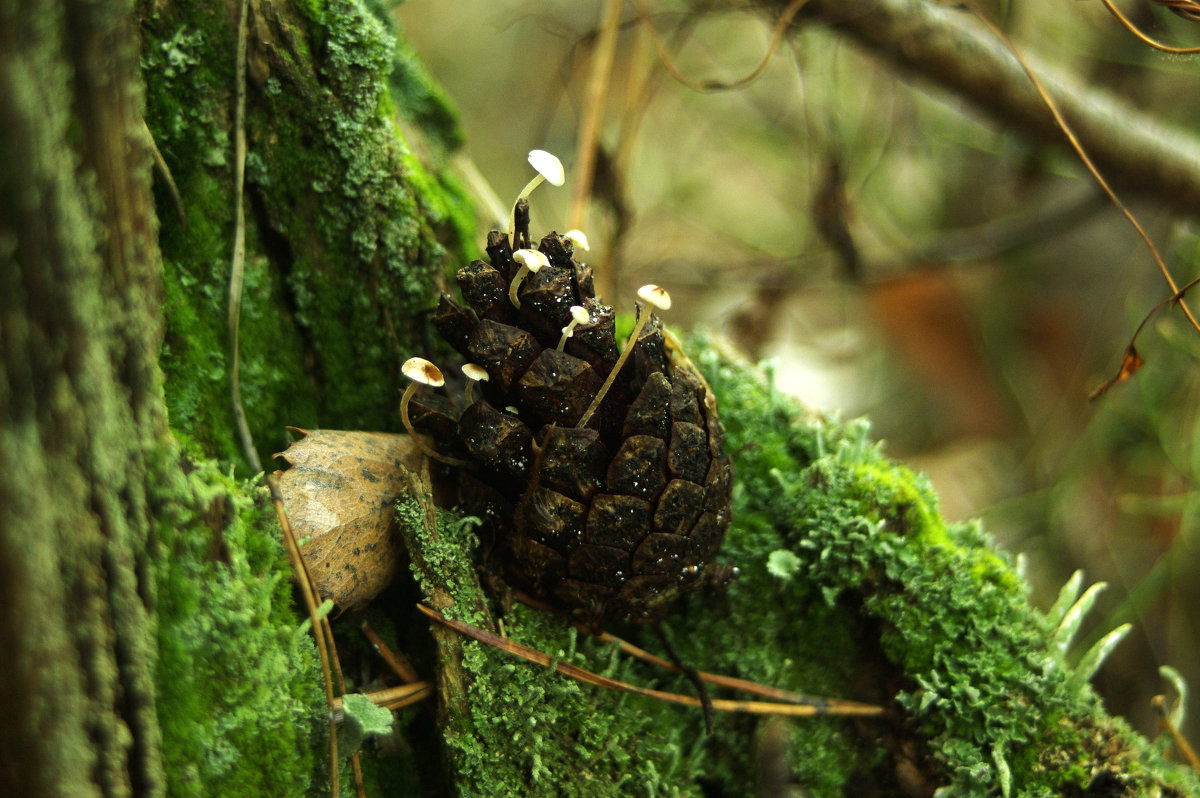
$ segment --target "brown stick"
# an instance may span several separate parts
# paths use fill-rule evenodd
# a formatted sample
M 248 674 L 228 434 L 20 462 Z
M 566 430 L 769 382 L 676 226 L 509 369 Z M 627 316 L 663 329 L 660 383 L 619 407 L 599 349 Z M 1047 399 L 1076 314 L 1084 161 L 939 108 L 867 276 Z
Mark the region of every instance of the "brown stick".
M 1011 53 L 970 14 L 946 5 L 908 0 L 809 0 L 799 19 L 820 22 L 886 60 L 968 100 L 998 122 L 1033 139 L 1058 143 L 1064 141 L 1057 123 Z M 1192 216 L 1200 216 L 1200 140 L 1179 129 L 1165 126 L 1162 122 L 1109 93 L 1096 88 L 1030 54 L 1025 58 L 1053 97 L 1096 165 L 1117 187 L 1152 194 L 1159 203 Z M 785 0 L 757 0 L 774 15 L 789 5 Z
M 594 176 L 595 158 L 600 121 L 606 101 L 615 53 L 623 0 L 608 0 L 599 34 L 594 49 L 579 128 L 575 164 L 575 184 L 568 219 L 568 229 L 583 227 Z
M 564 675 L 592 685 L 641 695 L 672 703 L 696 707 L 702 707 L 699 698 L 640 687 L 606 677 L 555 659 L 543 653 L 465 623 L 450 619 L 419 603 L 418 609 L 432 619 L 466 636 L 534 663 L 553 668 Z M 714 699 L 711 706 L 718 711 L 797 716 L 835 715 L 840 716 L 879 716 L 885 713 L 884 708 L 865 704 L 832 707 L 721 699 Z
M 1159 695 L 1152 698 L 1152 705 L 1159 717 L 1162 725 L 1171 737 L 1174 744 L 1182 756 L 1194 770 L 1200 772 L 1200 758 L 1195 751 L 1170 719 L 1165 696 Z
M 412 683 L 384 689 L 364 694 L 377 706 L 391 710 L 397 709 L 426 699 L 434 694 L 433 684 L 424 680 Z M 331 718 L 336 723 L 344 722 L 344 712 L 342 699 L 340 695 L 333 700 Z
M 847 709 L 852 712 L 870 709 L 877 711 L 878 707 L 860 702 L 814 696 L 793 692 L 743 679 L 701 671 L 696 671 L 697 675 L 702 681 L 718 686 L 741 691 L 782 702 L 813 707 L 823 710 Z M 597 636 L 598 641 L 615 643 L 623 653 L 643 661 L 677 673 L 683 673 L 678 666 L 607 632 Z
M 366 620 L 360 628 L 378 654 L 391 669 L 398 676 L 407 684 L 419 683 L 420 678 L 415 669 L 404 655 L 393 651 L 379 636 Z

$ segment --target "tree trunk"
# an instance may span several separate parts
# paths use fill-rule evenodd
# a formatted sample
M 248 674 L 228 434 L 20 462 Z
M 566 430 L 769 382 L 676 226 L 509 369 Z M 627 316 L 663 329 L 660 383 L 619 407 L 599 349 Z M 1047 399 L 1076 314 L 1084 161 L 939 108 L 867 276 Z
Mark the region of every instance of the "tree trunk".
M 0 694 L 8 716 L 0 734 L 0 793 L 25 796 L 161 794 L 165 788 L 155 707 L 153 614 L 154 588 L 148 557 L 153 511 L 148 500 L 166 430 L 159 368 L 161 276 L 149 182 L 149 147 L 141 125 L 137 43 L 125 3 L 6 3 L 0 14 L 0 276 L 0 475 L 0 664 Z

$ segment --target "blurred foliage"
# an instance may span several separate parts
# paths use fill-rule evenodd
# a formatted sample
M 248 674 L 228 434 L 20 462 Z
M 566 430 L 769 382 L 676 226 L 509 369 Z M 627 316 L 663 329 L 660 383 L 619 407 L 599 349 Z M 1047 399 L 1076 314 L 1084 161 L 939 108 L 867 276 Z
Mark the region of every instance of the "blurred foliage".
M 1147 310 L 1170 293 L 1145 249 L 1067 149 L 1037 144 L 974 111 L 968 99 L 929 88 L 828 29 L 802 22 L 756 81 L 735 91 L 702 94 L 669 78 L 627 6 L 600 136 L 600 173 L 587 223 L 593 266 L 615 273 L 618 298 L 647 280 L 667 285 L 677 299 L 671 323 L 703 322 L 727 334 L 752 356 L 775 358 L 779 386 L 827 409 L 869 414 L 893 453 L 929 473 L 950 518 L 981 516 L 1008 548 L 1027 554 L 1036 603 L 1046 606 L 1074 569 L 1110 583 L 1079 648 L 1127 619 L 1137 626 L 1097 678 L 1106 702 L 1145 733 L 1157 732 L 1149 697 L 1164 690 L 1156 666 L 1173 664 L 1194 684 L 1200 683 L 1200 606 L 1196 528 L 1200 463 L 1195 415 L 1200 338 L 1174 310 L 1157 316 L 1137 343 L 1148 363 L 1136 377 L 1091 406 L 1086 393 L 1116 369 L 1129 336 Z M 410 0 L 394 10 L 414 48 L 460 108 L 469 158 L 505 198 L 525 183 L 524 152 L 540 146 L 560 154 L 570 170 L 601 3 L 464 0 L 455 4 Z M 1153 53 L 1117 27 L 1099 3 L 993 2 L 977 3 L 1023 50 L 1108 90 L 1176 126 L 1196 129 L 1200 107 L 1189 102 L 1200 63 Z M 661 0 L 645 5 L 682 71 L 692 79 L 735 79 L 750 72 L 765 54 L 772 21 L 752 8 Z M 1154 196 L 1127 198 L 1181 282 L 1189 280 L 1200 252 L 1194 219 L 1178 217 Z M 1124 9 L 1145 29 L 1172 43 L 1200 43 L 1200 28 L 1146 2 L 1128 2 Z M 567 216 L 570 182 L 566 190 L 543 189 L 533 210 L 535 229 Z M 1195 706 L 1186 727 L 1194 740 L 1200 733 Z

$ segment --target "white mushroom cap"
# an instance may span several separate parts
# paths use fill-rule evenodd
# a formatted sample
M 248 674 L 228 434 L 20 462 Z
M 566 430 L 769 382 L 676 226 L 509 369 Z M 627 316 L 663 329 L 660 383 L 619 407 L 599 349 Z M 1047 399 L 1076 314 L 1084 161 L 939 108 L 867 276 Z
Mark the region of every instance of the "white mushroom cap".
M 479 381 L 489 381 L 489 374 L 485 368 L 475 363 L 464 363 L 461 368 L 465 376 L 472 380 Z
M 433 387 L 441 387 L 444 383 L 444 378 L 442 373 L 434 364 L 427 360 L 419 357 L 414 357 L 407 360 L 403 365 L 401 370 L 406 377 L 416 382 Z
M 589 323 L 591 321 L 591 317 L 589 313 L 584 307 L 577 305 L 570 306 L 571 315 L 575 323 L 580 325 Z
M 661 310 L 668 310 L 671 306 L 671 299 L 669 293 L 664 289 L 656 285 L 649 284 L 641 287 L 637 293 L 638 297 L 650 304 Z
M 561 238 L 569 240 L 576 246 L 581 248 L 586 251 L 590 250 L 587 237 L 581 230 L 573 229 L 563 234 Z
M 513 258 L 530 272 L 535 273 L 542 268 L 550 265 L 548 258 L 545 254 L 537 250 L 529 249 L 518 249 L 513 254 Z
M 529 164 L 550 183 L 556 186 L 562 186 L 565 181 L 565 172 L 561 161 L 555 156 L 547 151 L 535 149 L 529 152 L 528 159 Z

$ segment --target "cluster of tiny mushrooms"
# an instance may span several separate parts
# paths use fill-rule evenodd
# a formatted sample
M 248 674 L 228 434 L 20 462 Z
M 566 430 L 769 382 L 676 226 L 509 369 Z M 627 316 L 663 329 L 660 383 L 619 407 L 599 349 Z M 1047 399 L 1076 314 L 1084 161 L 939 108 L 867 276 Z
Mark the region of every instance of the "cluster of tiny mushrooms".
M 445 464 L 462 467 L 470 464 L 466 461 L 444 455 L 430 448 L 415 431 L 408 415 L 409 404 L 419 385 L 437 388 L 444 385 L 444 376 L 436 365 L 422 357 L 412 357 L 403 364 L 402 372 L 410 381 L 403 394 L 400 408 L 403 425 L 418 446 L 429 458 Z M 559 187 L 565 183 L 564 167 L 556 156 L 543 150 L 532 150 L 527 159 L 538 173 L 522 190 L 513 206 L 509 222 L 509 240 L 513 242 L 516 230 L 515 217 L 517 204 L 526 199 L 536 187 L 545 181 Z M 632 351 L 643 328 L 650 318 L 650 313 L 641 313 L 640 305 L 635 307 L 637 320 L 629 339 L 603 384 L 577 423 L 575 428 L 584 428 L 597 409 Z M 522 248 L 513 252 L 513 259 L 521 265 L 511 282 L 509 298 L 516 309 L 521 305 L 518 290 L 525 277 L 550 264 L 545 254 L 533 248 Z M 572 320 L 564 327 L 557 348 L 561 352 L 575 329 L 588 327 L 592 322 L 588 311 L 580 305 L 570 306 Z M 637 294 L 640 299 L 660 310 L 668 310 L 672 304 L 667 290 L 650 283 L 638 289 Z M 489 380 L 487 369 L 475 363 L 465 363 L 461 368 L 468 381 L 465 396 L 466 403 L 471 405 L 474 383 Z M 585 251 L 589 249 L 586 235 L 578 230 L 571 230 L 561 236 Z M 514 414 L 517 408 L 504 408 Z

